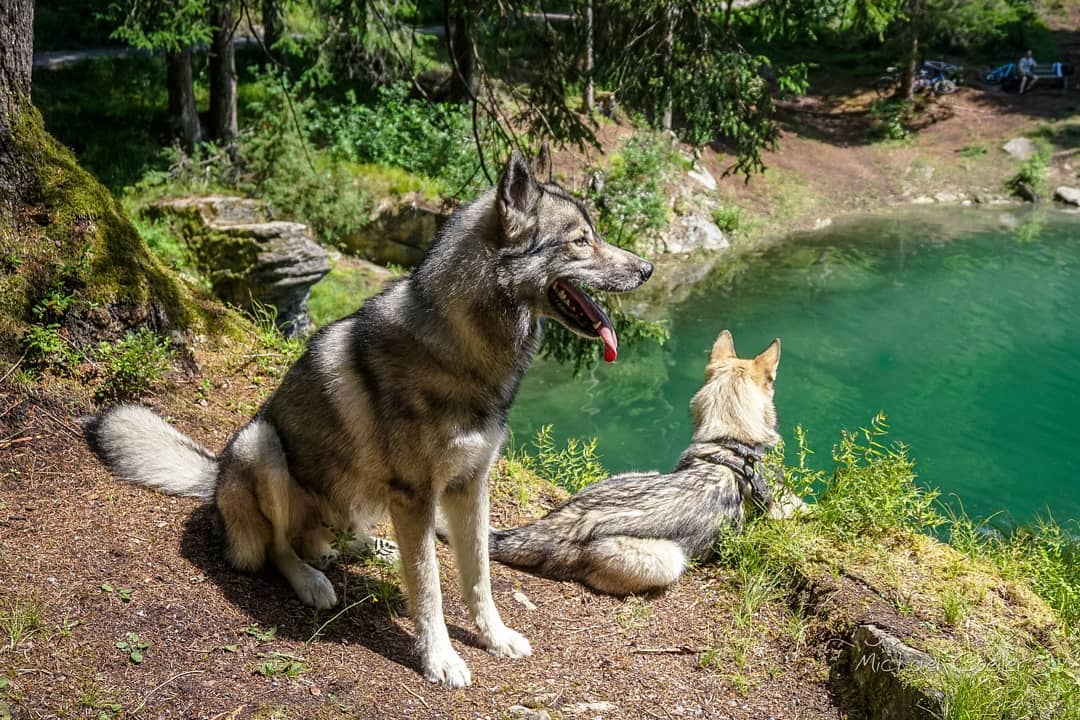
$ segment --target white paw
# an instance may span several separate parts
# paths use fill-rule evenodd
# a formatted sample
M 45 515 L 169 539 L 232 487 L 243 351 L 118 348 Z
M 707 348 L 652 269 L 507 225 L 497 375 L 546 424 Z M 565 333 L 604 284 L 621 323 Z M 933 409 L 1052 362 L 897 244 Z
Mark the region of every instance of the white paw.
M 336 594 L 332 585 L 326 576 L 320 571 L 306 564 L 301 566 L 300 575 L 294 579 L 293 586 L 294 590 L 303 603 L 318 609 L 329 609 L 337 604 Z
M 487 637 L 483 638 L 489 652 L 497 656 L 512 658 L 518 658 L 530 656 L 532 651 L 529 641 L 521 634 L 507 627 L 503 626 L 497 631 L 489 633 Z
M 469 668 L 457 653 L 450 646 L 438 651 L 431 651 L 423 660 L 423 675 L 428 682 L 439 683 L 450 688 L 461 688 L 471 685 L 471 674 Z

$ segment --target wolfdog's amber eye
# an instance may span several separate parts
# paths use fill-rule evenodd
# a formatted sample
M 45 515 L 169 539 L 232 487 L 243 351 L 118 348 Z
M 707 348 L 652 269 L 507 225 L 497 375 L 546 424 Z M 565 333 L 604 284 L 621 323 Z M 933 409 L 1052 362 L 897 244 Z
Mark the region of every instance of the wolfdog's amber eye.
M 576 245 L 581 246 L 585 246 L 589 244 L 589 238 L 587 234 L 583 234 L 574 239 L 573 241 Z

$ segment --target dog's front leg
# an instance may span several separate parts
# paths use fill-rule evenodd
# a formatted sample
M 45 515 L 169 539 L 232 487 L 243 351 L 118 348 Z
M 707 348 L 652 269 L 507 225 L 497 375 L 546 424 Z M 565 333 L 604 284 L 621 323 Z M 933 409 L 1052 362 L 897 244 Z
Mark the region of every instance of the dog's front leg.
M 471 674 L 466 664 L 452 647 L 443 615 L 441 590 L 435 544 L 433 499 L 405 486 L 405 490 L 395 490 L 391 496 L 390 511 L 395 531 L 411 614 L 414 620 L 418 651 L 424 677 L 431 682 L 438 682 L 453 688 L 465 687 L 471 683 Z
M 442 503 L 452 545 L 457 560 L 463 596 L 474 620 L 481 640 L 492 654 L 514 658 L 531 655 L 531 647 L 527 639 L 504 624 L 495 605 L 491 591 L 488 544 L 489 522 L 488 475 L 495 456 L 491 460 L 473 477 L 451 484 L 443 494 Z

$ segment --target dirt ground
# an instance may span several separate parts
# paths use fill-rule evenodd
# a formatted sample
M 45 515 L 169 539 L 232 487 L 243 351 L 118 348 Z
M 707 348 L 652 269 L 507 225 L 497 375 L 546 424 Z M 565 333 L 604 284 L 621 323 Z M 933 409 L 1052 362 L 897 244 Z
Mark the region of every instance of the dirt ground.
M 392 569 L 368 563 L 341 564 L 329 572 L 342 603 L 321 614 L 304 607 L 272 570 L 252 577 L 234 572 L 222 560 L 214 512 L 197 501 L 165 497 L 110 478 L 84 445 L 76 418 L 92 408 L 79 389 L 60 385 L 29 395 L 8 385 L 0 393 L 0 456 L 4 470 L 0 496 L 0 678 L 0 700 L 13 718 L 338 718 L 504 718 L 518 705 L 567 717 L 840 718 L 829 689 L 828 646 L 811 643 L 807 628 L 789 632 L 786 607 L 769 605 L 758 610 L 754 623 L 773 630 L 746 632 L 734 615 L 742 599 L 716 567 L 695 570 L 663 596 L 622 600 L 593 594 L 574 584 L 541 580 L 497 566 L 493 570 L 494 593 L 507 623 L 530 637 L 535 655 L 519 662 L 492 657 L 478 648 L 457 589 L 451 554 L 441 547 L 446 614 L 453 641 L 473 671 L 473 687 L 454 691 L 429 685 L 417 673 L 410 632 Z M 205 444 L 218 448 L 272 383 L 264 369 L 198 353 L 199 377 L 177 374 L 148 403 Z M 517 522 L 557 500 L 557 493 L 533 490 L 527 496 L 497 487 L 492 519 L 500 526 Z M 143 644 L 141 663 L 132 661 L 131 651 Z

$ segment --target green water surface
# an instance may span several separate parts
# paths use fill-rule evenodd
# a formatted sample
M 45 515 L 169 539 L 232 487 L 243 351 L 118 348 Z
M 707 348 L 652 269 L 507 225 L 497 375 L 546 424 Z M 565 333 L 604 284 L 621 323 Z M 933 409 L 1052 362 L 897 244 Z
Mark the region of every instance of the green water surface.
M 1080 216 L 1044 211 L 954 209 L 902 216 L 845 220 L 822 232 L 794 237 L 751 259 L 728 259 L 685 300 L 666 310 L 672 337 L 663 348 L 648 344 L 621 347 L 619 360 L 574 379 L 566 367 L 537 362 L 524 384 L 511 419 L 517 443 L 526 442 L 540 425 L 553 423 L 557 437 L 598 437 L 603 463 L 608 470 L 670 469 L 690 438 L 688 401 L 701 383 L 709 348 L 721 328 L 732 330 L 740 356 L 756 355 L 775 336 L 783 340 L 776 396 L 782 433 L 790 440 L 797 423 L 806 428 L 819 465 L 825 465 L 840 429 L 864 427 L 879 409 L 887 413 L 893 439 L 909 443 L 922 483 L 956 495 L 970 514 L 981 517 L 1005 509 L 1005 519 L 1023 523 L 1049 510 L 1060 522 L 1080 515 Z

